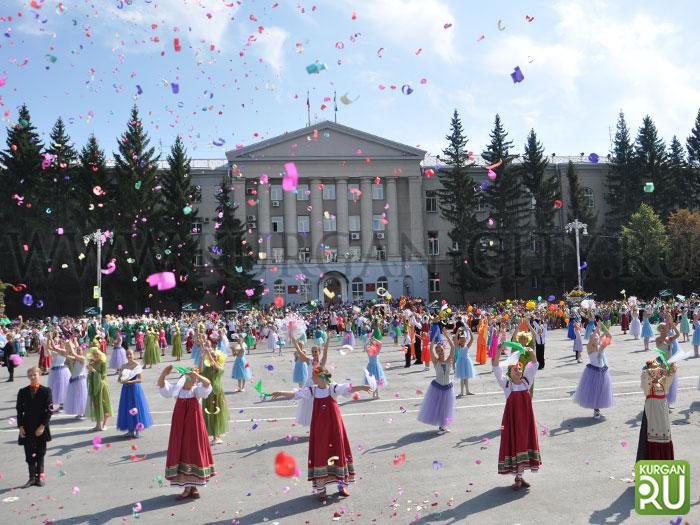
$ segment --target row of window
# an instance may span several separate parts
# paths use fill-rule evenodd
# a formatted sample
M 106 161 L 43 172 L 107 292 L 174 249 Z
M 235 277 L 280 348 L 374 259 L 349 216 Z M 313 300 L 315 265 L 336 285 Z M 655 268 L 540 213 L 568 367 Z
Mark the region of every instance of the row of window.
M 310 233 L 310 217 L 307 215 L 297 215 L 297 233 Z M 273 216 L 271 219 L 271 228 L 273 233 L 284 233 L 284 216 Z M 384 215 L 380 214 L 376 214 L 372 216 L 372 227 L 374 232 L 380 232 L 385 231 Z M 323 217 L 323 232 L 332 232 L 337 231 L 337 220 L 335 216 Z M 359 215 L 348 215 L 349 232 L 361 232 L 361 220 Z
M 343 258 L 349 262 L 357 262 L 361 260 L 361 247 L 351 246 Z M 277 247 L 273 247 L 270 256 L 273 263 L 285 263 L 285 248 Z M 384 245 L 372 245 L 371 258 L 378 260 L 386 260 L 386 250 Z M 323 255 L 326 262 L 332 263 L 338 261 L 338 252 L 337 248 L 326 248 Z M 310 248 L 300 248 L 298 252 L 299 261 L 303 263 L 308 263 L 311 259 Z
M 438 202 L 438 196 L 436 191 L 426 191 L 425 209 L 427 213 L 438 213 L 439 209 Z M 586 200 L 586 204 L 588 208 L 595 208 L 595 196 L 592 188 L 588 187 L 584 187 L 583 190 L 584 197 Z M 486 207 L 483 195 L 476 198 L 476 211 L 485 211 Z M 533 197 L 531 205 L 532 209 L 534 209 L 536 202 Z
M 296 192 L 296 201 L 309 201 L 311 192 L 309 184 L 298 184 Z M 322 191 L 322 200 L 336 200 L 336 184 L 324 184 Z M 347 200 L 352 201 L 358 200 L 360 192 L 360 184 L 350 182 L 347 186 Z M 371 188 L 372 200 L 384 200 L 385 196 L 384 188 L 384 184 L 372 184 Z M 282 201 L 284 194 L 282 186 L 274 184 L 270 186 L 270 199 L 273 201 Z
M 386 277 L 382 276 L 377 279 L 376 283 L 364 283 L 362 279 L 358 277 L 352 280 L 351 285 L 352 301 L 362 300 L 365 292 L 370 293 L 376 293 L 376 290 L 380 288 L 388 289 L 388 281 Z M 309 281 L 303 281 L 296 285 L 285 285 L 283 280 L 279 279 L 274 282 L 273 288 L 275 295 L 283 295 L 288 294 L 293 295 L 298 294 L 306 297 L 311 291 Z
M 434 272 L 429 272 L 429 293 L 440 293 L 440 279 L 439 274 Z M 531 288 L 535 290 L 539 288 L 539 282 L 537 276 L 531 276 Z

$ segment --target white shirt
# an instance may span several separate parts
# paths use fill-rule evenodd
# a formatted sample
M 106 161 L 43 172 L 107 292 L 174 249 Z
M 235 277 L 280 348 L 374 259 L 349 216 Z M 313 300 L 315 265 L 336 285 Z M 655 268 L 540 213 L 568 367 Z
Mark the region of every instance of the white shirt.
M 352 394 L 352 385 L 348 383 L 346 384 L 331 383 L 328 388 L 321 388 L 315 385 L 310 387 L 306 387 L 294 390 L 295 399 L 308 399 L 317 398 L 321 399 L 329 396 L 336 400 L 339 394 L 345 397 L 350 397 Z
M 545 344 L 547 335 L 547 327 L 546 323 L 541 323 L 538 321 L 533 321 L 533 326 L 535 333 L 536 344 Z
M 179 382 L 174 385 L 166 381 L 164 387 L 160 389 L 160 393 L 163 397 L 168 398 L 176 397 L 179 399 L 187 399 L 192 398 L 203 399 L 209 396 L 213 390 L 211 384 L 206 387 L 201 383 L 198 383 L 193 389 L 189 390 L 182 389 Z
M 528 390 L 532 385 L 537 368 L 530 363 L 529 363 L 525 369 L 524 376 L 527 380 L 527 382 L 524 381 L 519 384 L 514 384 L 504 373 L 500 366 L 494 366 L 492 369 L 495 376 L 501 388 L 503 388 L 506 399 L 507 399 L 512 391 L 523 391 Z

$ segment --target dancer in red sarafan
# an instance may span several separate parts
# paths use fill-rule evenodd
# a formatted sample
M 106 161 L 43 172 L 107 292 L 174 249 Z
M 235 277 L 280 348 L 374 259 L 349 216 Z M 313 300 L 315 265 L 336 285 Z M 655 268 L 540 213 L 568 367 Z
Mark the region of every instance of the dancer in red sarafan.
M 281 398 L 313 399 L 313 408 L 311 421 L 308 460 L 308 480 L 312 482 L 314 492 L 319 492 L 321 502 L 326 502 L 326 485 L 338 484 L 339 495 L 346 497 L 350 495 L 346 485 L 355 481 L 355 471 L 353 463 L 352 452 L 337 401 L 338 395 L 349 396 L 358 391 L 370 392 L 372 388 L 368 385 L 353 386 L 349 384 L 339 384 L 331 382 L 332 376 L 327 369 L 318 367 L 313 370 L 313 386 L 306 387 L 289 392 L 275 392 L 271 394 L 272 399 Z
M 177 399 L 172 417 L 166 464 L 166 478 L 172 485 L 185 487 L 183 492 L 175 499 L 180 500 L 188 498 L 199 499 L 198 487 L 205 487 L 208 480 L 216 474 L 208 436 L 199 400 L 208 397 L 212 391 L 212 386 L 208 379 L 200 375 L 198 369 L 188 370 L 175 385 L 165 381 L 166 376 L 172 371 L 173 365 L 168 365 L 161 374 L 158 381 L 160 392 L 163 397 Z

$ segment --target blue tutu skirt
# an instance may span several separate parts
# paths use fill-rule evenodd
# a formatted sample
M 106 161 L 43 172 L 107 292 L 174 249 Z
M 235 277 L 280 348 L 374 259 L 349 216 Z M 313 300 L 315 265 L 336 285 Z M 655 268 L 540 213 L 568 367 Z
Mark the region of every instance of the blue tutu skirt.
M 571 319 L 568 325 L 568 329 L 567 338 L 572 340 L 576 339 L 576 335 L 574 327 L 574 321 L 572 320 Z
M 246 367 L 246 359 L 242 356 L 238 356 L 234 361 L 232 373 L 232 378 L 239 380 L 250 380 L 252 376 L 252 372 L 249 367 Z
M 443 426 L 448 425 L 454 420 L 455 412 L 455 396 L 452 383 L 445 385 L 441 385 L 434 379 L 430 385 L 426 393 L 417 418 L 419 422 L 430 425 L 437 426 Z
M 305 384 L 307 381 L 309 372 L 307 363 L 303 361 L 296 361 L 293 372 L 293 377 L 292 382 L 298 384 Z
M 641 337 L 644 338 L 652 338 L 654 337 L 654 333 L 650 323 L 648 319 L 645 319 L 642 326 Z
M 367 366 L 367 370 L 376 380 L 378 386 L 384 387 L 388 386 L 388 381 L 385 376 L 382 366 L 378 359 L 378 356 L 369 356 L 369 360 Z M 365 384 L 368 384 L 366 377 L 365 379 Z
M 589 339 L 591 335 L 595 328 L 595 324 L 593 321 L 589 321 L 586 327 L 585 332 L 584 338 L 587 340 Z
M 613 390 L 611 378 L 607 366 L 597 367 L 589 363 L 584 370 L 573 398 L 574 402 L 584 408 L 597 409 L 607 408 L 613 405 Z
M 191 355 L 196 367 L 201 368 L 202 355 L 199 346 L 195 344 L 192 348 Z
M 700 327 L 696 327 L 693 334 L 692 343 L 695 346 L 700 345 Z
M 455 377 L 458 379 L 470 379 L 476 377 L 476 372 L 473 363 L 468 354 L 468 350 L 465 348 L 460 348 L 458 353 L 458 357 L 455 364 Z
M 116 426 L 118 430 L 132 432 L 141 431 L 152 426 L 153 422 L 149 409 L 141 384 L 135 383 L 122 385 L 121 395 L 120 399 Z M 135 408 L 137 412 L 133 415 L 129 412 Z

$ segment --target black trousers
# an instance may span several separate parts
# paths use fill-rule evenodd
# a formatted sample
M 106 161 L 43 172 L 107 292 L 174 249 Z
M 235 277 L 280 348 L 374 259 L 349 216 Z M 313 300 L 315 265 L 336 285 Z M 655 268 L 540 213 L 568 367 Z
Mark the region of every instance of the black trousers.
M 9 379 L 12 380 L 13 380 L 14 374 L 14 370 L 15 366 L 13 362 L 9 360 L 6 362 L 6 366 L 9 374 Z
M 538 363 L 539 364 L 538 369 L 543 369 L 545 366 L 545 345 L 543 344 L 536 344 L 536 356 Z
M 415 360 L 414 364 L 423 364 L 422 361 L 421 357 L 422 351 L 422 340 L 420 337 L 416 337 L 414 345 L 415 351 L 416 360 Z
M 34 472 L 37 476 L 44 472 L 44 458 L 46 453 L 47 445 L 46 440 L 42 438 L 37 438 L 34 436 L 26 436 L 24 444 L 25 459 L 29 466 L 30 472 Z

